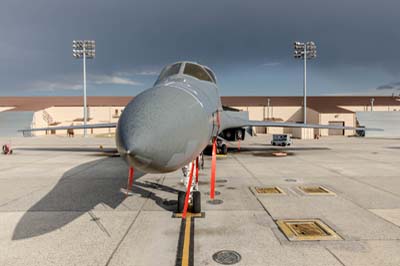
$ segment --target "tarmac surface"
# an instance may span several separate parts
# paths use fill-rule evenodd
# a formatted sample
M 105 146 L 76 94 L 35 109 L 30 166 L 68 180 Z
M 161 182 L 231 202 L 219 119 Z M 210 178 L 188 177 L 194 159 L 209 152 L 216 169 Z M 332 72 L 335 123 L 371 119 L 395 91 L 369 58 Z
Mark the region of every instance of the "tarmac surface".
M 217 198 L 223 201 L 219 206 L 208 203 L 210 168 L 210 158 L 206 157 L 204 170 L 200 170 L 200 186 L 204 218 L 192 218 L 189 265 L 221 265 L 213 260 L 213 254 L 221 250 L 235 250 L 242 258 L 237 265 L 400 265 L 400 140 L 370 139 L 347 137 L 328 137 L 317 140 L 295 140 L 291 148 L 275 148 L 268 144 L 269 137 L 260 135 L 241 143 L 241 152 L 233 144 L 228 155 L 217 160 Z M 69 138 L 49 137 L 0 139 L 1 143 L 10 142 L 15 150 L 12 156 L 0 155 L 0 265 L 181 265 L 177 257 L 182 247 L 181 219 L 172 217 L 176 206 L 178 190 L 184 190 L 181 180 L 181 171 L 165 174 L 148 174 L 141 176 L 136 170 L 132 196 L 126 196 L 123 190 L 127 184 L 128 166 L 117 156 L 113 155 L 114 142 L 112 138 Z M 276 221 L 282 219 L 310 219 L 319 219 L 335 231 L 342 240 L 308 241 L 290 241 L 278 227 Z M 306 195 L 298 186 L 323 186 L 335 195 Z M 277 186 L 285 193 L 269 195 L 258 194 L 254 187 Z M 271 156 L 274 149 L 283 149 L 289 153 L 286 157 Z

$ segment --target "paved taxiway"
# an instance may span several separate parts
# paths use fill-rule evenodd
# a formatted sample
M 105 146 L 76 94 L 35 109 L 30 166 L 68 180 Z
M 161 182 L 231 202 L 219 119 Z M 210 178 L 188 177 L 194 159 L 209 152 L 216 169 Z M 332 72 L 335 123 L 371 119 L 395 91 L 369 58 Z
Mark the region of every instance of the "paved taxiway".
M 259 136 L 243 142 L 241 153 L 232 151 L 228 156 L 217 161 L 217 189 L 221 194 L 216 197 L 224 202 L 219 205 L 206 204 L 209 187 L 210 160 L 206 157 L 205 170 L 200 172 L 200 187 L 205 218 L 195 218 L 193 249 L 194 265 L 220 265 L 212 260 L 212 255 L 219 250 L 236 250 L 242 258 L 238 265 L 400 265 L 400 140 L 389 140 L 334 137 L 311 141 L 295 140 L 288 156 L 283 158 L 271 157 L 271 148 L 265 136 Z M 109 149 L 115 145 L 112 138 L 82 138 L 40 137 L 36 138 L 17 138 L 10 140 L 16 149 L 14 156 L 0 156 L 0 265 L 176 265 L 181 220 L 171 217 L 176 203 L 176 189 L 184 189 L 180 183 L 181 171 L 158 175 L 149 174 L 138 179 L 133 189 L 134 195 L 127 197 L 120 190 L 126 186 L 128 168 L 120 158 L 96 151 L 100 144 Z M 291 242 L 284 236 L 275 223 L 276 219 L 297 219 L 318 218 L 335 230 L 343 241 Z M 335 192 L 336 196 L 306 196 L 297 189 L 303 185 L 321 185 Z M 280 186 L 286 195 L 258 195 L 250 191 L 250 186 Z M 10 139 L 1 139 L 2 144 Z

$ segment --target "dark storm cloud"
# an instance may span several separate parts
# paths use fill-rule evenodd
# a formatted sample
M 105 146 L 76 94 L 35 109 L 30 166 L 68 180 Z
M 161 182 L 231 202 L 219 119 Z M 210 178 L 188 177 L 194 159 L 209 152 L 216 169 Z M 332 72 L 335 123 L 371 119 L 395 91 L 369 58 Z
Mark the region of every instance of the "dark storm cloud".
M 128 71 L 132 73 L 158 71 L 164 64 L 183 59 L 190 59 L 222 69 L 237 65 L 258 64 L 281 64 L 292 59 L 292 41 L 297 40 L 314 40 L 318 46 L 318 59 L 316 63 L 323 72 L 354 66 L 377 67 L 390 74 L 396 75 L 400 73 L 400 59 L 399 48 L 400 40 L 399 19 L 400 0 L 338 0 L 332 1 L 310 0 L 305 1 L 293 0 L 268 1 L 256 0 L 206 0 L 198 1 L 176 0 L 161 1 L 149 0 L 138 1 L 126 0 L 71 0 L 67 1 L 39 0 L 31 1 L 7 0 L 2 2 L 0 13 L 0 77 L 2 81 L 0 92 L 11 88 L 22 89 L 32 83 L 46 81 L 53 83 L 68 76 L 79 74 L 81 63 L 71 58 L 71 43 L 73 39 L 95 39 L 97 43 L 97 58 L 88 65 L 96 75 L 107 75 L 111 81 L 118 77 L 115 73 Z M 136 77 L 131 75 L 132 83 Z
M 394 82 L 392 83 L 387 84 L 383 85 L 382 85 L 376 88 L 378 90 L 400 90 L 400 82 Z

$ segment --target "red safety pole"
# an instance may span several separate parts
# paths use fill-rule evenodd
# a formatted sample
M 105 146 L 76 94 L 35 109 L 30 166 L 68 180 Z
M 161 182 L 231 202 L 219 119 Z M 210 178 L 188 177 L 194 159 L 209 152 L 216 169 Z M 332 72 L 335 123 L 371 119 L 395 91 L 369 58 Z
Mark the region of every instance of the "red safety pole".
M 194 161 L 193 160 L 190 172 L 189 182 L 188 183 L 186 192 L 185 201 L 182 217 L 184 220 L 186 217 L 188 206 L 189 197 L 191 185 L 193 180 L 194 165 Z
M 196 161 L 196 184 L 198 184 L 199 178 L 199 159 L 197 156 Z
M 128 185 L 127 192 L 131 190 L 132 189 L 133 181 L 134 173 L 134 169 L 135 168 L 131 167 L 129 169 L 128 181 Z
M 215 137 L 213 142 L 212 153 L 212 162 L 211 169 L 210 192 L 210 198 L 213 199 L 214 199 L 215 193 L 215 185 L 216 167 L 216 146 L 217 138 Z

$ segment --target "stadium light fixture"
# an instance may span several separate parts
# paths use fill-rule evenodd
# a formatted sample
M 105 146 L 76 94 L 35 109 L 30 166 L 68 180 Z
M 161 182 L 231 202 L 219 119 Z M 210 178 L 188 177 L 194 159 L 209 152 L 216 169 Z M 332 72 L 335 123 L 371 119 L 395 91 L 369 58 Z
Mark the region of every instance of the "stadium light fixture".
M 84 98 L 84 124 L 86 127 L 88 118 L 87 115 L 87 102 L 86 81 L 86 59 L 94 59 L 95 55 L 95 41 L 93 40 L 73 40 L 72 48 L 72 53 L 74 58 L 79 59 L 83 58 L 83 76 Z M 84 135 L 86 138 L 87 134 L 87 130 L 85 127 L 84 131 Z
M 304 98 L 303 103 L 304 107 L 303 118 L 303 123 L 306 124 L 307 104 L 307 75 L 306 77 L 307 72 L 306 70 L 307 60 L 308 60 L 316 58 L 317 54 L 316 46 L 314 42 L 310 41 L 305 43 L 296 41 L 295 43 L 294 41 L 294 58 L 297 59 L 303 59 L 304 61 L 304 75 L 303 92 L 303 96 Z

